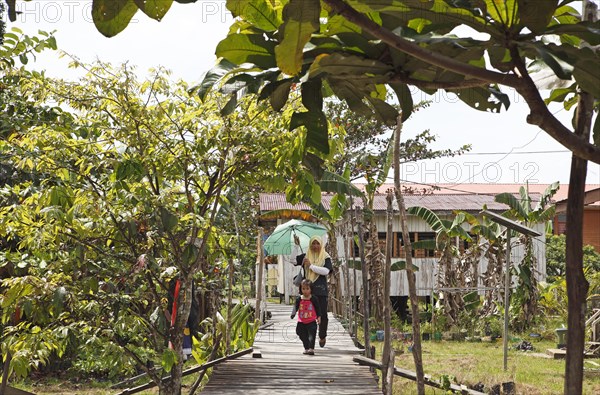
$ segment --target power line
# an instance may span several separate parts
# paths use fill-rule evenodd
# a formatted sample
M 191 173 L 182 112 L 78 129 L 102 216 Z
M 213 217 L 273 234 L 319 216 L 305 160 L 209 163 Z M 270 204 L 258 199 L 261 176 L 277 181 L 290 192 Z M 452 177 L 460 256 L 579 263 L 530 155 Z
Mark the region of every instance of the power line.
M 492 152 L 470 153 L 465 153 L 461 154 L 466 156 L 469 155 L 505 155 L 512 154 L 510 155 L 529 154 L 549 154 L 564 153 L 568 153 L 572 151 L 566 150 L 549 150 L 547 151 L 533 151 L 511 152 Z

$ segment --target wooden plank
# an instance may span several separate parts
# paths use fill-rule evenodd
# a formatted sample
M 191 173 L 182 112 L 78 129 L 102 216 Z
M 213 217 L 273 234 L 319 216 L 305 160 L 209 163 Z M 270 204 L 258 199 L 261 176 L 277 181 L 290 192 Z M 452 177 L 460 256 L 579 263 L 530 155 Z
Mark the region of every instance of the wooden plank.
M 221 363 L 226 361 L 231 360 L 250 353 L 254 350 L 252 347 L 241 351 L 206 363 L 186 370 L 182 372 L 182 377 L 191 374 L 201 371 L 203 371 L 211 367 L 216 366 Z M 129 388 L 125 389 L 117 395 L 130 395 L 156 386 L 156 383 L 153 381 L 133 388 Z M 170 378 L 169 376 L 165 376 L 160 379 L 164 382 Z
M 12 387 L 7 385 L 4 392 L 5 394 L 6 395 L 34 395 L 36 394 L 26 391 L 16 388 Z
M 260 359 L 247 356 L 216 366 L 206 386 L 202 391 L 202 395 L 229 394 L 259 395 L 266 394 L 297 395 L 299 391 L 307 395 L 321 395 L 329 393 L 344 395 L 380 395 L 381 391 L 377 385 L 376 376 L 366 368 L 359 365 L 351 359 L 355 356 L 361 354 L 361 350 L 357 349 L 342 325 L 330 313 L 327 343 L 323 349 L 317 346 L 314 356 L 303 355 L 303 346 L 295 333 L 296 321 L 290 319 L 291 305 L 268 304 L 268 310 L 271 314 L 270 325 L 259 330 L 253 348 L 262 354 Z

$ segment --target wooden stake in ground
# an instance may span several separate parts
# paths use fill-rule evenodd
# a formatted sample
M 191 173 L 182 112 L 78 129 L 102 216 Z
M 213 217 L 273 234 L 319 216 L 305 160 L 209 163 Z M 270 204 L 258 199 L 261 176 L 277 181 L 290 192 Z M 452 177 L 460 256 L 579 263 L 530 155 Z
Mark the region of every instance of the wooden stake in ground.
M 386 395 L 392 395 L 393 384 L 394 354 L 391 345 L 391 318 L 392 310 L 390 305 L 391 269 L 391 262 L 393 239 L 393 195 L 392 191 L 388 191 L 386 196 L 387 204 L 387 224 L 385 261 L 383 285 L 383 291 L 384 295 L 383 308 L 384 332 L 384 342 L 382 360 L 382 392 Z
M 257 282 L 256 289 L 257 287 L 256 297 L 255 318 L 262 323 L 262 318 L 261 305 L 263 297 L 264 289 L 263 285 L 264 261 L 263 236 L 263 229 L 259 228 L 258 234 L 257 245 L 257 261 Z
M 368 275 L 368 271 L 366 265 L 363 234 L 363 224 L 362 217 L 358 212 L 358 207 L 357 210 L 357 225 L 360 257 L 361 261 L 363 296 L 363 325 L 365 340 L 365 352 L 367 357 L 371 358 L 370 351 L 370 334 L 369 323 L 370 313 L 369 298 Z
M 400 139 L 403 122 L 402 122 L 401 115 L 397 117 L 397 123 L 394 136 L 394 155 L 393 159 L 394 169 L 394 188 L 397 202 L 400 214 L 400 220 L 403 238 L 403 243 L 405 247 L 407 277 L 409 289 L 409 295 L 411 303 L 413 336 L 413 356 L 415 364 L 417 388 L 418 395 L 425 395 L 424 373 L 422 359 L 422 352 L 420 330 L 420 321 L 416 288 L 416 278 L 413 270 L 412 257 L 412 246 L 410 241 L 406 209 L 401 191 L 400 178 Z

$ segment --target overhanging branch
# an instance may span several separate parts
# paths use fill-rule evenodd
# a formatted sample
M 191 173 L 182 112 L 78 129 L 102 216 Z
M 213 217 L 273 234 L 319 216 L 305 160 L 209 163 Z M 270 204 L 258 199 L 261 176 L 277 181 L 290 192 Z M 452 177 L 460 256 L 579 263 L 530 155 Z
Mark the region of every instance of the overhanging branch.
M 410 78 L 408 78 L 400 74 L 396 74 L 390 78 L 389 82 L 400 82 L 406 84 L 415 86 L 421 89 L 436 89 L 457 90 L 485 86 L 489 85 L 489 82 L 481 80 L 475 79 L 452 82 L 432 81 L 427 81 Z
M 342 0 L 322 0 L 332 8 L 331 9 L 373 36 L 378 38 L 387 44 L 396 49 L 435 66 L 438 66 L 461 75 L 467 76 L 491 83 L 495 83 L 507 86 L 516 87 L 520 85 L 520 79 L 513 75 L 500 73 L 467 64 L 429 50 L 407 40 L 399 36 L 377 24 L 347 4 Z
M 600 164 L 600 148 L 573 133 L 570 129 L 566 127 L 550 112 L 540 95 L 539 91 L 529 76 L 526 69 L 520 69 L 522 77 L 511 74 L 504 74 L 469 65 L 421 47 L 407 40 L 380 26 L 357 11 L 342 0 L 323 0 L 331 9 L 370 34 L 396 49 L 435 66 L 472 78 L 472 82 L 480 86 L 489 83 L 494 83 L 515 88 L 527 103 L 531 111 L 527 119 L 528 123 L 538 126 L 554 139 L 570 150 L 578 157 Z M 398 81 L 422 88 L 437 89 L 458 89 L 470 86 L 461 85 L 454 87 L 434 82 L 411 81 L 397 76 Z M 520 60 L 519 55 L 513 52 L 513 60 Z M 481 85 L 474 81 L 481 80 Z

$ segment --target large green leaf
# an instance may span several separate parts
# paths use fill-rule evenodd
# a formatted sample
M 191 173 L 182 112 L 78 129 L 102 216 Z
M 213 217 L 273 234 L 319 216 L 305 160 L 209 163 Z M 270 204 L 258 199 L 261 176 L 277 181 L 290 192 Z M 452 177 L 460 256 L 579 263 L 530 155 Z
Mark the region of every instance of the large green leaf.
M 540 208 L 544 207 L 549 203 L 551 199 L 556 193 L 559 189 L 561 184 L 557 181 L 553 183 L 549 185 L 548 185 L 543 193 L 539 202 L 536 206 L 536 211 Z
M 318 182 L 321 187 L 321 190 L 325 192 L 336 193 L 342 195 L 350 195 L 358 197 L 364 198 L 363 192 L 359 189 L 347 179 L 337 174 L 330 172 L 326 170 L 321 178 Z
M 367 94 L 357 89 L 356 85 L 347 79 L 330 79 L 328 82 L 335 95 L 342 100 L 345 100 L 351 110 L 360 115 L 368 117 L 372 116 L 372 109 L 362 101 Z
M 503 72 L 510 72 L 513 68 L 512 59 L 510 53 L 508 49 L 498 46 L 493 46 L 488 49 L 488 57 L 489 55 L 491 65 L 495 68 Z
M 231 12 L 234 17 L 241 17 L 245 20 L 252 23 L 256 27 L 265 31 L 269 32 L 277 30 L 282 22 L 280 13 L 281 11 L 276 8 L 272 2 L 264 0 L 255 0 L 251 1 L 245 0 L 227 0 L 226 7 Z
M 577 93 L 576 88 L 576 84 L 571 84 L 568 88 L 559 88 L 552 90 L 549 97 L 543 100 L 547 105 L 551 102 L 557 102 L 561 103 L 565 101 L 566 97 L 570 95 L 574 95 Z
M 108 37 L 112 37 L 119 33 L 127 27 L 131 19 L 138 9 L 138 7 L 133 0 L 94 0 L 92 4 L 92 17 L 95 25 L 99 32 Z
M 386 63 L 373 59 L 368 59 L 353 55 L 348 55 L 341 53 L 334 53 L 330 55 L 322 55 L 317 57 L 309 69 L 310 76 L 314 77 L 324 73 L 338 77 L 346 75 L 354 77 L 364 75 L 375 75 L 384 76 L 393 72 L 392 66 Z
M 435 250 L 437 247 L 437 243 L 435 239 L 428 239 L 426 240 L 420 240 L 412 242 L 411 245 L 413 250 L 422 249 L 431 250 Z
M 589 22 L 580 22 L 576 24 L 557 24 L 550 27 L 546 30 L 546 34 L 554 34 L 575 36 L 585 41 L 591 45 L 600 45 L 600 21 L 593 22 Z
M 520 22 L 535 34 L 543 33 L 550 22 L 558 4 L 558 0 L 547 0 L 543 1 L 533 0 L 516 0 L 518 7 Z
M 288 99 L 291 87 L 294 83 L 294 79 L 288 78 L 290 79 L 285 79 L 271 82 L 264 86 L 260 93 L 259 100 L 264 100 L 262 99 L 268 98 L 272 107 L 275 111 L 280 111 L 284 106 Z
M 245 89 L 247 93 L 257 93 L 260 86 L 261 80 L 252 75 L 245 73 L 241 73 L 243 74 L 238 74 L 229 79 L 224 83 L 219 91 L 225 94 L 229 94 L 238 92 L 243 89 Z
M 264 69 L 268 69 L 276 66 L 274 56 L 275 43 L 267 40 L 262 34 L 245 34 L 235 33 L 230 34 L 217 45 L 216 56 L 224 58 L 235 64 L 240 65 L 244 63 L 251 63 Z
M 407 214 L 414 215 L 422 219 L 436 232 L 440 231 L 445 230 L 445 226 L 437 214 L 425 207 L 414 206 L 407 208 Z
M 161 206 L 160 211 L 160 215 L 164 230 L 168 232 L 174 229 L 176 225 L 177 225 L 179 221 L 178 217 L 167 209 Z
M 302 99 L 302 103 L 308 111 L 316 111 L 318 112 L 322 110 L 323 106 L 322 81 L 320 78 L 314 78 L 303 83 L 301 87 Z
M 327 119 L 322 111 L 315 111 L 313 112 L 295 112 L 292 116 L 290 123 L 290 130 L 293 130 L 300 126 L 305 126 L 307 133 L 306 144 L 307 148 L 312 147 L 325 154 L 329 154 L 328 131 Z
M 499 91 L 492 92 L 491 88 L 475 87 L 474 88 L 460 89 L 455 90 L 452 92 L 456 93 L 460 100 L 467 104 L 473 108 L 482 111 L 486 111 L 499 112 L 502 106 L 507 101 L 501 101 L 493 100 Z
M 581 88 L 583 90 L 593 95 L 596 99 L 600 98 L 600 57 L 596 57 L 592 59 L 591 58 L 579 60 L 575 65 L 573 72 L 573 76 Z
M 391 264 L 390 269 L 392 271 L 408 270 L 407 269 L 407 262 L 403 260 L 399 260 L 401 261 L 396 261 Z M 419 267 L 411 263 L 411 267 L 413 272 L 417 272 L 419 271 Z
M 373 97 L 367 96 L 367 99 L 371 104 L 374 110 L 374 113 L 377 119 L 389 126 L 395 125 L 399 114 L 397 109 L 391 105 L 384 101 Z
M 559 78 L 567 80 L 571 79 L 571 74 L 573 70 L 573 66 L 567 62 L 563 60 L 564 56 L 560 57 L 557 55 L 563 55 L 559 53 L 563 48 L 547 45 L 549 46 L 544 45 L 541 43 L 535 42 L 537 43 L 523 43 L 521 47 L 534 50 L 537 55 L 550 67 Z
M 171 7 L 173 0 L 134 0 L 135 3 L 141 11 L 151 18 L 160 21 Z
M 484 0 L 486 7 L 487 15 L 496 22 L 497 22 L 506 27 L 512 26 L 515 21 L 514 18 L 516 15 L 516 0 Z
M 351 4 L 361 3 L 365 3 L 371 10 L 392 16 L 396 19 L 406 23 L 418 19 L 421 24 L 427 24 L 428 22 L 437 27 L 448 26 L 448 27 L 464 25 L 469 26 L 479 31 L 498 36 L 499 32 L 481 16 L 481 7 L 473 7 L 470 1 L 453 1 L 451 2 L 443 0 L 424 1 L 420 0 L 406 0 L 400 1 L 392 0 L 388 1 L 370 0 L 352 0 Z
M 401 120 L 404 122 L 409 118 L 413 111 L 414 105 L 411 92 L 409 87 L 405 84 L 395 83 L 391 83 L 390 86 L 395 92 L 400 105 L 402 111 L 402 115 Z
M 526 211 L 522 206 L 520 199 L 516 198 L 513 194 L 509 193 L 502 193 L 495 196 L 495 201 L 499 203 L 503 203 L 508 205 L 512 211 L 516 212 L 519 219 L 527 219 L 528 216 Z
M 220 58 L 216 66 L 209 70 L 204 77 L 204 78 L 199 86 L 195 87 L 200 98 L 203 102 L 205 100 L 207 95 L 214 87 L 220 79 L 233 70 L 237 67 L 235 64 L 227 60 L 228 59 Z
M 319 0 L 292 0 L 283 8 L 283 16 L 284 22 L 280 28 L 280 33 L 282 37 L 280 44 L 275 49 L 277 64 L 281 71 L 289 75 L 296 75 L 301 71 L 303 54 L 304 48 L 310 39 L 312 33 L 318 31 L 320 26 L 319 16 L 321 8 Z
M 492 242 L 498 239 L 499 235 L 500 228 L 498 224 L 494 223 L 490 226 L 480 225 L 474 225 L 470 231 L 475 234 L 477 234 Z

